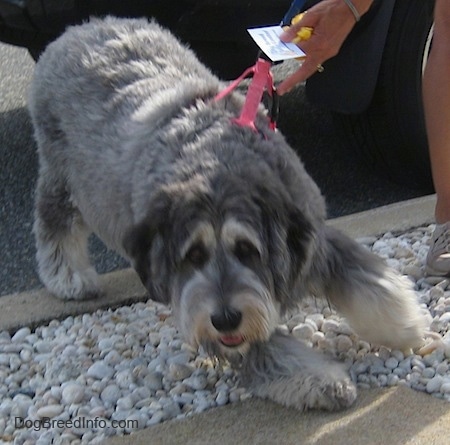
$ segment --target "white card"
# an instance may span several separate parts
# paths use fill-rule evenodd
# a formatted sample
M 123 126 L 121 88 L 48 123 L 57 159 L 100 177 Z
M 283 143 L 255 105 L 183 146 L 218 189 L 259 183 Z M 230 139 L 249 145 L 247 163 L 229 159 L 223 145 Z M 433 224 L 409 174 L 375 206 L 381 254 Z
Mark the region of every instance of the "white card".
M 259 47 L 273 62 L 295 58 L 301 57 L 305 57 L 305 53 L 293 43 L 285 43 L 280 41 L 279 37 L 284 30 L 280 26 L 270 26 L 264 27 L 246 29 Z

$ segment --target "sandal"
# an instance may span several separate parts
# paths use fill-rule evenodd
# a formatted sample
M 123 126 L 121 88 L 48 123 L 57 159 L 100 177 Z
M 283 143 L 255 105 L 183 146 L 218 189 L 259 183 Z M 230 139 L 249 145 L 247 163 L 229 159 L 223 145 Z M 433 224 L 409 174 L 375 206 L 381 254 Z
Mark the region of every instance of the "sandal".
M 450 276 L 450 222 L 442 224 L 436 224 L 436 226 L 431 239 L 430 246 L 426 259 L 426 271 L 428 275 L 437 276 Z

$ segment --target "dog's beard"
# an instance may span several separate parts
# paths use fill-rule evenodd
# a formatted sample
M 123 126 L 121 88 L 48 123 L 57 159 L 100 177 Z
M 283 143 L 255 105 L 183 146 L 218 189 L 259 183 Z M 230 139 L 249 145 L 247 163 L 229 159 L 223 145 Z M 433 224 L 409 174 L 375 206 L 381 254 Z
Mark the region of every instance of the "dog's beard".
M 172 299 L 174 303 L 174 313 L 183 336 L 189 343 L 195 347 L 201 346 L 209 355 L 214 356 L 228 358 L 245 355 L 253 343 L 267 341 L 279 322 L 279 309 L 271 291 L 252 274 L 247 272 L 243 268 L 240 280 L 239 290 L 229 295 L 219 295 L 217 286 L 201 272 L 194 274 L 179 290 L 179 295 Z M 242 314 L 242 319 L 238 326 L 232 330 L 220 331 L 212 324 L 212 317 L 223 305 L 226 300 L 226 304 Z

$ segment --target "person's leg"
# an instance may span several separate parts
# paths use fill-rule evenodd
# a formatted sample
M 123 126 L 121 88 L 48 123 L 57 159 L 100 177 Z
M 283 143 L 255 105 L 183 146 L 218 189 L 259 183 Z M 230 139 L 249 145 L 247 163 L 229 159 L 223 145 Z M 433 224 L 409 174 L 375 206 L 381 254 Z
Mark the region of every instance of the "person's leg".
M 437 195 L 436 218 L 436 223 L 444 223 L 450 220 L 450 0 L 436 0 L 435 13 L 435 24 L 433 42 L 423 79 L 423 93 L 426 123 L 427 128 L 430 154 L 434 184 Z
M 433 42 L 423 79 L 423 94 L 426 123 L 433 180 L 437 198 L 437 202 L 435 210 L 435 215 L 437 226 L 431 242 L 430 249 L 427 259 L 427 270 L 429 274 L 445 275 L 450 274 L 450 0 L 436 0 L 435 9 L 435 22 Z

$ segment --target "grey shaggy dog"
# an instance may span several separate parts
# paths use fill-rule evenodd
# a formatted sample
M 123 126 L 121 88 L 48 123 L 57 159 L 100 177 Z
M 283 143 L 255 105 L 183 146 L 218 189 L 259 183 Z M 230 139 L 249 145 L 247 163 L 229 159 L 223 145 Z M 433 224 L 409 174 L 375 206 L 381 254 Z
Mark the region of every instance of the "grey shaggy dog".
M 34 231 L 36 237 L 39 274 L 49 291 L 62 299 L 85 299 L 101 294 L 97 276 L 88 259 L 87 236 L 94 231 L 107 245 L 129 259 L 153 299 L 171 305 L 181 333 L 193 346 L 202 346 L 210 355 L 230 359 L 254 394 L 303 410 L 310 408 L 337 409 L 350 406 L 356 397 L 356 388 L 342 365 L 277 330 L 282 315 L 296 308 L 304 296 L 324 297 L 347 318 L 356 332 L 369 341 L 401 349 L 421 345 L 425 322 L 408 281 L 390 269 L 379 259 L 345 235 L 325 225 L 325 206 L 323 197 L 298 158 L 279 132 L 270 131 L 262 106 L 256 121 L 258 132 L 231 122 L 240 114 L 244 98 L 236 92 L 217 102 L 214 97 L 225 86 L 165 29 L 149 21 L 108 18 L 73 27 L 47 48 L 37 65 L 30 96 L 30 107 L 40 159 Z

